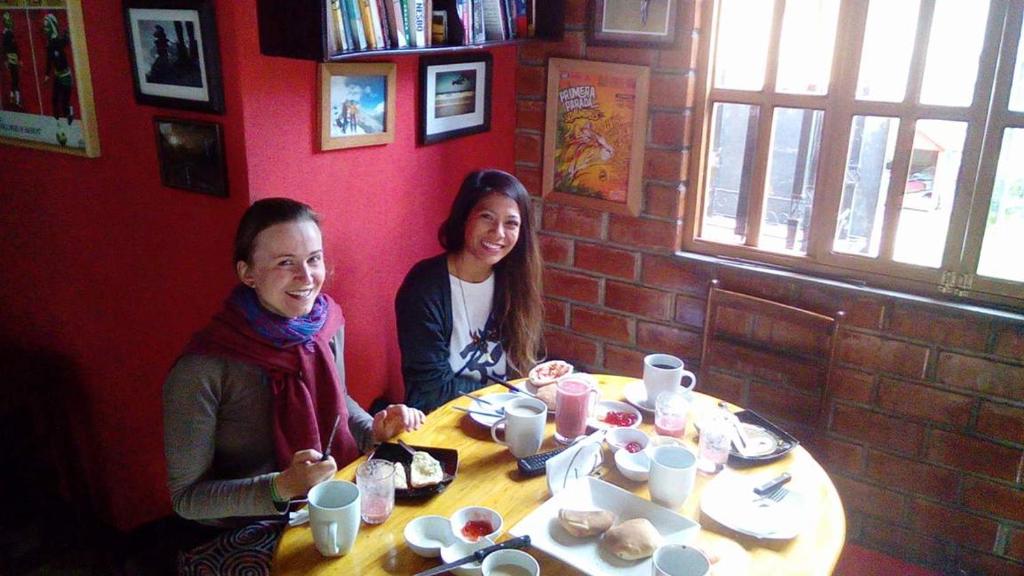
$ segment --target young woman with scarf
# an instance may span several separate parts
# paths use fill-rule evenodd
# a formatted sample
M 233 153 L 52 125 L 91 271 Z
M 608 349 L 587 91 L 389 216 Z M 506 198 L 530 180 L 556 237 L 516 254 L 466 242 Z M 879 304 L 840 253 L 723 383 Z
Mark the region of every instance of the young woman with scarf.
M 331 478 L 337 469 L 353 461 L 373 446 L 404 430 L 419 428 L 424 418 L 422 411 L 395 404 L 371 416 L 346 394 L 344 364 L 344 318 L 340 307 L 321 290 L 327 272 L 318 217 L 309 206 L 289 199 L 274 198 L 257 201 L 244 213 L 235 238 L 234 262 L 240 282 L 207 327 L 195 334 L 167 377 L 164 387 L 165 450 L 173 509 L 184 518 L 219 527 L 240 526 L 260 517 L 284 517 L 290 500 L 302 498 L 313 485 Z M 281 525 L 272 524 L 269 552 Z M 268 555 L 247 562 L 250 568 L 270 559 Z M 335 419 L 341 422 L 330 442 Z M 324 459 L 323 452 L 329 444 L 332 453 Z
M 428 412 L 461 394 L 486 386 L 515 374 L 526 374 L 536 361 L 542 335 L 541 262 L 528 193 L 515 176 L 499 170 L 481 170 L 470 173 L 463 182 L 437 237 L 446 252 L 418 263 L 408 273 L 396 297 L 396 315 L 407 404 Z

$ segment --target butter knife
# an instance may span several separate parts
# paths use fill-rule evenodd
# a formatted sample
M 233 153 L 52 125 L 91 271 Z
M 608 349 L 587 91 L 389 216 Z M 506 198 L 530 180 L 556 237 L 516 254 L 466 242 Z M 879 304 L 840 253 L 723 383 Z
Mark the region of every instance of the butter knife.
M 491 553 L 502 549 L 523 548 L 530 545 L 530 536 L 526 535 L 504 541 L 504 542 L 483 548 L 466 557 L 444 564 L 440 566 L 417 573 L 413 576 L 433 576 L 445 573 L 458 566 L 475 561 L 482 561 L 485 557 Z

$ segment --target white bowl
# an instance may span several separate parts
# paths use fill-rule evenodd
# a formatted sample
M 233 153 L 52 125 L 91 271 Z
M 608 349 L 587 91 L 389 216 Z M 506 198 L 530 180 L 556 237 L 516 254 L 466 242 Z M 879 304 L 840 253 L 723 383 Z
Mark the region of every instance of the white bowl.
M 448 563 L 465 557 L 480 549 L 493 545 L 494 541 L 490 538 L 486 537 L 482 537 L 476 542 L 472 543 L 457 539 L 451 544 L 441 549 L 441 558 L 444 563 Z M 481 576 L 481 562 L 474 561 L 451 569 L 451 572 L 459 576 Z
M 649 443 L 649 438 L 647 434 L 638 429 L 617 427 L 608 431 L 606 435 L 605 440 L 614 452 L 622 449 L 631 442 L 636 442 L 640 444 L 641 450 L 645 449 Z
M 503 567 L 518 567 L 526 570 L 526 573 L 532 576 L 537 576 L 540 572 L 540 568 L 538 562 L 529 554 L 523 551 L 514 549 L 505 549 L 496 551 L 488 555 L 482 563 L 482 576 L 493 576 L 496 570 Z
M 428 558 L 434 558 L 439 556 L 443 547 L 452 544 L 456 539 L 452 532 L 449 520 L 445 517 L 433 515 L 418 516 L 406 524 L 404 531 L 405 542 L 417 555 Z
M 528 377 L 531 384 L 537 388 L 553 384 L 561 377 L 571 374 L 574 370 L 572 365 L 561 360 L 551 360 L 537 365 L 529 371 Z M 557 370 L 557 375 L 553 377 L 538 377 L 538 372 L 547 369 L 552 369 Z
M 638 482 L 647 481 L 649 477 L 651 462 L 650 458 L 646 451 L 631 453 L 625 450 L 620 450 L 615 453 L 615 464 L 620 473 L 628 479 Z
M 588 425 L 598 429 L 612 429 L 620 427 L 602 420 L 608 412 L 619 412 L 629 414 L 633 416 L 633 423 L 628 426 L 620 426 L 627 428 L 636 428 L 643 422 L 642 414 L 633 406 L 627 403 L 613 400 L 601 400 L 597 404 L 591 416 L 588 420 Z
M 464 535 L 462 531 L 466 524 L 471 521 L 482 521 L 490 523 L 492 531 L 484 536 L 493 540 L 500 534 L 503 524 L 502 516 L 494 510 L 486 507 L 478 506 L 470 506 L 459 509 L 449 517 L 451 530 L 456 539 L 468 542 L 474 542 L 470 538 Z

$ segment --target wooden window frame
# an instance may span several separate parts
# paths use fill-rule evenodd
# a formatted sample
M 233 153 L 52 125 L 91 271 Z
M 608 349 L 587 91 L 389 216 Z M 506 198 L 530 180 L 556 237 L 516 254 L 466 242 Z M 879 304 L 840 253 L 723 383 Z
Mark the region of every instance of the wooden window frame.
M 905 98 L 898 103 L 856 100 L 855 93 L 869 0 L 843 0 L 840 5 L 830 81 L 825 95 L 774 94 L 785 0 L 775 0 L 763 89 L 759 91 L 715 89 L 713 62 L 719 0 L 709 0 L 697 25 L 700 34 L 694 120 L 695 137 L 691 158 L 689 187 L 679 242 L 682 250 L 766 264 L 831 277 L 846 278 L 880 287 L 943 297 L 961 298 L 1017 308 L 1024 304 L 1024 285 L 976 275 L 1004 128 L 1024 127 L 1024 113 L 1007 110 L 1024 8 L 1020 2 L 991 0 L 972 105 L 961 107 L 918 104 L 936 0 L 922 0 Z M 903 194 L 907 180 L 917 119 L 966 121 L 967 130 L 941 267 L 931 268 L 892 260 Z M 775 108 L 801 108 L 825 111 L 806 255 L 787 254 L 758 247 Z M 871 257 L 835 252 L 833 247 L 852 122 L 854 116 L 884 116 L 899 120 L 894 159 L 891 168 L 878 257 Z M 759 112 L 744 244 L 725 244 L 697 237 L 703 215 L 713 106 L 720 103 L 758 106 Z

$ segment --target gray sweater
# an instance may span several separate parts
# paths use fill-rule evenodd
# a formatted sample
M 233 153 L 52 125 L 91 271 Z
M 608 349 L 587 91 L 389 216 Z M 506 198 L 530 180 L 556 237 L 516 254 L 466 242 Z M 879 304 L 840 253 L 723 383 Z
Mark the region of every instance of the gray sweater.
M 187 355 L 180 358 L 168 375 L 163 388 L 165 453 L 168 471 L 168 484 L 175 512 L 182 517 L 216 525 L 233 525 L 231 518 L 280 515 L 282 511 L 273 504 L 270 485 L 276 469 L 272 423 L 272 394 L 267 376 L 261 369 L 243 362 L 212 356 Z M 349 414 L 348 425 L 361 451 L 366 452 L 373 446 L 372 417 L 348 396 L 345 385 L 343 327 L 332 341 L 342 394 L 346 401 Z

